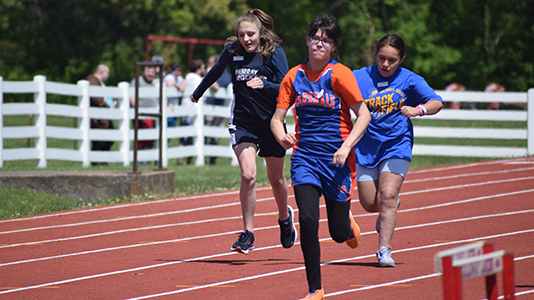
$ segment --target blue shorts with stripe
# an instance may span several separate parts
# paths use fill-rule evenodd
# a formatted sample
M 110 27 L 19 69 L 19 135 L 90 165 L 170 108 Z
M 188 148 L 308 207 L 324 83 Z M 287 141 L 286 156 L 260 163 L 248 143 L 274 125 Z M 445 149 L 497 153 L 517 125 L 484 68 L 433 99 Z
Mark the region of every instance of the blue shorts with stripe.
M 332 159 L 324 159 L 305 157 L 298 157 L 292 156 L 291 163 L 291 177 L 293 185 L 311 184 L 321 188 L 323 195 L 328 199 L 340 202 L 345 202 L 351 199 L 355 182 L 355 166 L 351 169 L 349 163 L 345 163 L 343 167 L 333 164 Z

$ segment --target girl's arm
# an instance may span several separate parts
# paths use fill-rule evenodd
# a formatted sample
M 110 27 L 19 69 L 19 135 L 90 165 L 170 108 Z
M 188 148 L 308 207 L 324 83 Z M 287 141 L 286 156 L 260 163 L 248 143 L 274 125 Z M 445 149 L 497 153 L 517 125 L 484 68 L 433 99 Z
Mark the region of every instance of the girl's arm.
M 232 44 L 228 44 L 222 52 L 219 59 L 213 66 L 203 79 L 199 85 L 191 95 L 191 101 L 196 103 L 202 96 L 209 87 L 219 79 L 228 65 L 230 60 L 229 50 Z
M 282 81 L 289 69 L 287 59 L 284 50 L 280 46 L 276 46 L 275 51 L 271 56 L 271 62 L 275 75 L 277 82 L 272 82 L 265 80 L 261 80 L 263 84 L 261 87 L 256 87 L 250 86 L 256 88 L 264 88 L 268 93 L 272 93 L 274 95 L 278 95 L 279 88 Z M 254 79 L 259 79 L 258 77 Z
M 277 108 L 271 120 L 271 130 L 274 136 L 282 147 L 287 150 L 295 145 L 297 141 L 294 134 L 286 133 L 284 127 L 284 123 L 287 111 L 286 109 Z
M 420 116 L 428 115 L 432 115 L 437 113 L 441 110 L 443 106 L 443 102 L 439 100 L 431 100 L 423 104 L 420 104 L 415 107 L 408 106 L 404 106 L 401 108 L 401 112 L 405 117 L 410 118 Z
M 353 127 L 349 135 L 338 150 L 334 153 L 333 162 L 335 164 L 339 164 L 343 167 L 347 159 L 353 148 L 363 135 L 371 119 L 371 116 L 365 103 L 362 101 L 350 106 L 351 110 L 355 113 L 357 117 L 356 122 Z

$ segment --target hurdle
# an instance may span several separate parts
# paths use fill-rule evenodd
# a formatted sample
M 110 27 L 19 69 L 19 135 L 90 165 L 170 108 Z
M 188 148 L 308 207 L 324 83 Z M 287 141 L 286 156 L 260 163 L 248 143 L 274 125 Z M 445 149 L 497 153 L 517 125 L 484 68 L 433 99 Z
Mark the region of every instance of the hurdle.
M 476 242 L 441 251 L 436 254 L 434 261 L 436 273 L 442 273 L 443 283 L 443 292 L 445 300 L 462 300 L 462 282 L 476 278 L 485 277 L 486 293 L 488 300 L 498 300 L 497 274 L 502 273 L 503 281 L 503 296 L 505 300 L 515 299 L 514 292 L 514 278 L 513 255 L 502 250 L 494 252 L 493 245 L 482 242 Z

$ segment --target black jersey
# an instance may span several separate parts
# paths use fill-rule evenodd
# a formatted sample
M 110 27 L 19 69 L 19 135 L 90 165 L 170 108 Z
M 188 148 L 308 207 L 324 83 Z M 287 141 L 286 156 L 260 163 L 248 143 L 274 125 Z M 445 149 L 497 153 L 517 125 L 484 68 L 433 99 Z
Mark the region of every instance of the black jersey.
M 275 50 L 270 57 L 264 57 L 260 52 L 254 53 L 247 53 L 243 56 L 233 55 L 229 52 L 235 45 L 232 43 L 226 45 L 218 61 L 210 70 L 201 83 L 193 93 L 194 98 L 199 99 L 203 94 L 222 74 L 228 65 L 231 71 L 234 97 L 231 114 L 230 127 L 235 126 L 253 131 L 262 130 L 266 130 L 270 131 L 270 121 L 276 108 L 278 93 L 281 81 L 288 71 L 288 66 L 287 59 L 283 50 L 280 46 L 276 45 Z M 263 81 L 264 89 L 253 89 L 246 86 L 246 82 L 254 77 L 258 77 Z

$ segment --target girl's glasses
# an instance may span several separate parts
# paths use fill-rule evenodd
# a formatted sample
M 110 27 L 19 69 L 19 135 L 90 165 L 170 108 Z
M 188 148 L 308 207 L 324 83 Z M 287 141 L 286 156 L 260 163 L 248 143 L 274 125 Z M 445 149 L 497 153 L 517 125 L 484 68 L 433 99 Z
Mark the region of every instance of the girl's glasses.
M 319 43 L 320 42 L 322 42 L 323 47 L 328 48 L 332 46 L 334 42 L 333 40 L 327 39 L 322 39 L 316 36 L 309 36 L 309 37 L 311 44 L 315 45 Z

